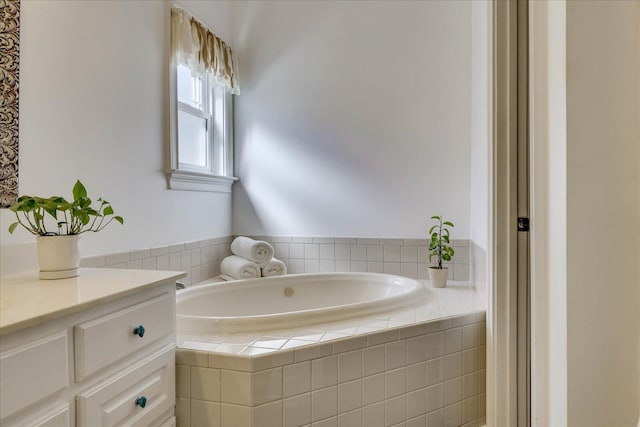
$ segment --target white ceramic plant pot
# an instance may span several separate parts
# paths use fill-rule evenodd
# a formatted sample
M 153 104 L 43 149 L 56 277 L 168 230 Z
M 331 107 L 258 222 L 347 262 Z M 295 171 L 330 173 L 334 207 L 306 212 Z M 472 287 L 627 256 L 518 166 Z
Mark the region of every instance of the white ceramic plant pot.
M 446 287 L 447 281 L 448 272 L 448 268 L 444 267 L 440 269 L 436 267 L 429 267 L 429 275 L 432 286 L 438 288 L 442 288 Z
M 74 277 L 79 275 L 79 265 L 80 261 L 79 244 L 79 235 L 65 235 L 61 236 L 37 236 L 38 256 L 39 266 L 40 270 L 39 275 L 40 279 L 60 279 Z

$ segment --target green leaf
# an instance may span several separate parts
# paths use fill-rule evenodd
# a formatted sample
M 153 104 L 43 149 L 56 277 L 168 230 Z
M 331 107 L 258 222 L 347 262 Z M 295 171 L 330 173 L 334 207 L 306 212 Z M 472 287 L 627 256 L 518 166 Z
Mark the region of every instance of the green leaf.
M 109 205 L 108 205 L 104 208 L 103 213 L 103 215 L 113 215 L 114 212 L 112 207 Z
M 451 260 L 451 256 L 449 254 L 443 253 L 442 257 L 444 261 L 449 261 Z
M 124 221 L 122 217 L 120 216 L 114 216 L 114 219 L 121 224 L 123 224 Z
M 78 180 L 77 180 L 73 188 L 73 194 L 74 200 L 78 200 L 82 198 L 86 198 L 87 196 L 87 191 L 83 184 Z
M 448 243 L 450 243 L 449 237 L 448 235 L 444 235 L 443 238 L 444 241 Z
M 431 219 L 441 220 L 440 219 L 442 218 L 439 216 L 432 216 Z
M 19 222 L 14 222 L 16 223 L 11 224 L 8 229 L 9 233 L 13 233 L 16 228 L 19 224 Z
M 432 226 L 429 230 L 428 233 L 428 234 L 432 234 L 434 229 L 435 229 L 439 226 L 437 225 Z
M 448 221 L 447 221 L 443 223 L 443 225 L 447 225 L 453 227 L 454 227 L 454 224 L 452 222 Z

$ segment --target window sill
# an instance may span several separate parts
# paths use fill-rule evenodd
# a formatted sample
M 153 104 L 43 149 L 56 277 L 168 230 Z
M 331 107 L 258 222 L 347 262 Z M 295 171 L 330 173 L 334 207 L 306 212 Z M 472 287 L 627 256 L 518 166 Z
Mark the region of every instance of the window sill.
M 232 184 L 239 179 L 237 177 L 219 176 L 210 175 L 181 171 L 173 171 L 168 173 L 168 183 L 169 189 L 191 191 L 214 192 L 231 193 Z

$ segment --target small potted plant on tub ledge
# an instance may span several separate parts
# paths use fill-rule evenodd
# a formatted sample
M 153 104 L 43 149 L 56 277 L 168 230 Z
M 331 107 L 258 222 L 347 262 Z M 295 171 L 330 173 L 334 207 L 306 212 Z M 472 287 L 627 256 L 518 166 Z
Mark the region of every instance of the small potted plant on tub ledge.
M 451 261 L 455 253 L 454 249 L 450 245 L 450 232 L 449 228 L 453 228 L 454 224 L 449 221 L 444 221 L 442 215 L 438 216 L 433 216 L 430 218 L 438 222 L 429 229 L 430 238 L 429 249 L 429 263 L 435 256 L 437 264 L 429 267 L 429 275 L 431 282 L 434 287 L 441 288 L 446 287 L 448 272 L 448 268 L 443 266 L 443 261 Z
M 43 279 L 60 279 L 78 276 L 80 259 L 78 244 L 80 234 L 90 231 L 99 232 L 114 220 L 123 225 L 123 218 L 115 215 L 111 204 L 101 198 L 96 199 L 98 206 L 94 208 L 83 184 L 78 179 L 73 188 L 73 201 L 69 202 L 62 197 L 54 196 L 47 198 L 24 195 L 18 198 L 16 203 L 8 208 L 16 214 L 17 221 L 10 225 L 8 231 L 12 234 L 17 227 L 21 226 L 31 233 L 37 236 L 38 260 L 40 270 L 39 277 Z

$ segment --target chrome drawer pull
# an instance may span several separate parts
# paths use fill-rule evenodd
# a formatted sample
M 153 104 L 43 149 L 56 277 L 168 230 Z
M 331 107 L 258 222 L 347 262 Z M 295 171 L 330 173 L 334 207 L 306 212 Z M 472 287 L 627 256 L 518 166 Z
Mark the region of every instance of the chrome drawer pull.
M 142 397 L 137 398 L 136 402 L 135 402 L 137 406 L 139 406 L 144 409 L 147 403 L 147 398 L 144 396 L 140 396 Z
M 133 334 L 137 335 L 142 338 L 143 337 L 145 332 L 145 328 L 141 325 L 140 325 L 133 330 Z

